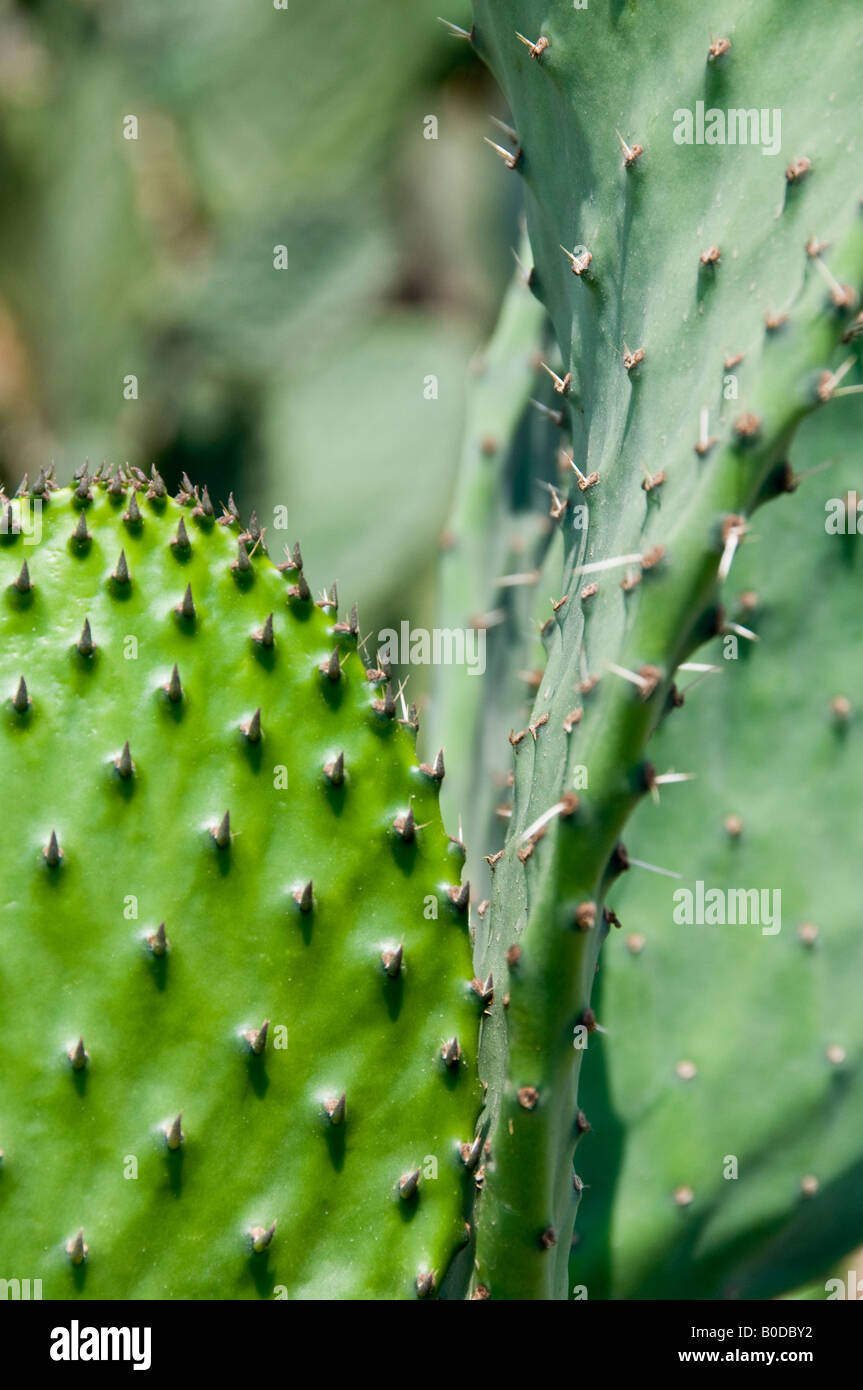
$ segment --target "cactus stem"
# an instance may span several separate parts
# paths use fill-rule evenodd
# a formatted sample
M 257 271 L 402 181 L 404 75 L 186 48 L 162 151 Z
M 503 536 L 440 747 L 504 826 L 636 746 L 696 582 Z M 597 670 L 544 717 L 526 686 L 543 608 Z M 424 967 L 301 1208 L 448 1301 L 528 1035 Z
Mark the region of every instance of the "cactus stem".
M 165 1127 L 164 1132 L 169 1150 L 174 1151 L 178 1150 L 186 1139 L 182 1129 L 182 1112 L 180 1112 L 170 1124 Z

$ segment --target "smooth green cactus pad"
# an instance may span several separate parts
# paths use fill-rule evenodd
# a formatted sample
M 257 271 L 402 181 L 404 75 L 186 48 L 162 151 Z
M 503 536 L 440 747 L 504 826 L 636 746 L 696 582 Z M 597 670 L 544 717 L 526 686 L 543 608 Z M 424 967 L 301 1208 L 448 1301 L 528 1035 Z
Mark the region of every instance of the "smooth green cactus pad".
M 160 481 L 131 470 L 58 491 L 40 477 L 41 540 L 18 531 L 33 496 L 3 502 L 4 532 L 0 537 L 0 760 L 5 806 L 0 893 L 0 988 L 5 1025 L 0 1058 L 0 1266 L 6 1274 L 42 1279 L 45 1297 L 407 1297 L 434 1294 L 465 1234 L 476 1154 L 466 1153 L 478 1106 L 475 1039 L 481 1003 L 472 987 L 461 847 L 445 836 L 437 807 L 442 765 L 418 768 L 391 684 L 358 659 L 356 615 L 339 624 L 334 591 L 314 602 L 298 551 L 279 569 L 267 558 L 256 522 L 243 532 L 232 508 L 218 521 L 207 496 L 189 487 L 171 500 Z

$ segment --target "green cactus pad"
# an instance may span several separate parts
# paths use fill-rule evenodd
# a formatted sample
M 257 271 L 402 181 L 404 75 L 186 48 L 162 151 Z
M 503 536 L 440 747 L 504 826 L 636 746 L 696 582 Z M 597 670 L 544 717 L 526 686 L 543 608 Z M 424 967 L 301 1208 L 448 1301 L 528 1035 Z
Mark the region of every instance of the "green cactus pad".
M 185 487 L 176 501 L 135 470 L 56 492 L 40 477 L 41 540 L 15 532 L 26 502 L 2 500 L 6 531 L 0 535 L 0 761 L 5 804 L 0 892 L 0 1072 L 0 1267 L 7 1276 L 41 1278 L 48 1298 L 396 1298 L 434 1295 L 465 1233 L 473 1180 L 459 1148 L 473 1137 L 478 1098 L 475 1039 L 481 1004 L 472 988 L 461 850 L 442 830 L 435 771 L 419 769 L 401 722 L 414 723 L 381 672 L 370 680 L 358 655 L 355 616 L 339 624 L 333 594 L 311 595 L 297 551 L 282 572 L 267 558 L 255 523 L 244 533 L 230 511 L 217 521 L 207 495 Z
M 858 638 L 862 542 L 859 535 L 827 533 L 828 502 L 860 491 L 859 442 L 863 411 L 849 398 L 829 419 L 806 422 L 795 444 L 795 464 L 805 476 L 794 499 L 757 517 L 758 543 L 744 548 L 734 586 L 747 598 L 734 614 L 759 640 L 739 640 L 735 659 L 718 642 L 703 653 L 716 667 L 653 741 L 657 764 L 698 773 L 690 785 L 663 787 L 660 806 L 647 802 L 635 813 L 627 838 L 633 853 L 682 874 L 681 880 L 627 874 L 611 895 L 623 929 L 612 933 L 603 951 L 597 1012 L 608 1033 L 593 1038 L 582 1071 L 581 1099 L 593 1127 L 578 1163 L 585 1184 L 570 1283 L 587 1286 L 589 1298 L 771 1298 L 821 1275 L 821 1297 L 830 1267 L 863 1240 L 863 1019 L 859 999 L 863 944 L 860 922 L 860 753 L 863 656 Z M 708 889 L 764 889 L 781 892 L 781 931 L 769 935 L 753 924 L 684 925 L 673 920 L 675 890 L 695 891 L 699 879 Z
M 569 1246 L 580 1189 L 573 1181 L 572 1159 L 579 1139 L 577 1031 L 594 1028 L 589 996 L 602 937 L 604 893 L 629 862 L 619 840 L 629 815 L 652 785 L 647 741 L 676 701 L 677 667 L 725 623 L 721 605 L 732 557 L 757 505 L 788 487 L 787 449 L 800 420 L 832 399 L 844 369 L 863 289 L 863 221 L 853 147 L 857 90 L 845 57 L 860 28 L 854 4 L 794 13 L 771 0 L 755 6 L 732 0 L 715 17 L 678 0 L 577 9 L 565 0 L 475 0 L 472 43 L 498 77 L 512 112 L 519 154 L 501 176 L 522 180 L 535 265 L 532 286 L 552 317 L 567 376 L 575 474 L 560 525 L 565 537 L 543 675 L 532 717 L 516 754 L 509 835 L 477 941 L 476 974 L 494 973 L 497 994 L 481 1038 L 481 1070 L 489 1092 L 483 1125 L 491 1150 L 478 1217 L 478 1282 L 492 1298 L 562 1297 L 567 1291 Z M 759 109 L 782 112 L 781 147 L 767 158 L 759 142 L 679 144 L 680 111 Z M 803 99 L 802 73 L 819 73 L 812 100 Z

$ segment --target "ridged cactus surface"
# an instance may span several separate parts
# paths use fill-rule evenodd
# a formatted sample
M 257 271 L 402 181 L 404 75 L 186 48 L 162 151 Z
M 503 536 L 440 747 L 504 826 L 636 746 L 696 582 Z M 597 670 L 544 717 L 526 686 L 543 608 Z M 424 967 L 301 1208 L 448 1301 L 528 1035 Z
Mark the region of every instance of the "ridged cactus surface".
M 842 400 L 829 420 L 807 422 L 794 445 L 801 479 L 797 494 L 758 516 L 759 543 L 746 549 L 735 574 L 736 614 L 756 638 L 739 641 L 736 659 L 725 659 L 721 639 L 704 649 L 713 667 L 675 719 L 658 731 L 651 754 L 663 765 L 697 772 L 688 786 L 663 788 L 659 806 L 648 800 L 634 815 L 628 839 L 634 853 L 682 874 L 680 880 L 630 874 L 610 894 L 623 928 L 612 932 L 603 950 L 595 1008 L 608 1034 L 594 1034 L 582 1072 L 581 1101 L 593 1127 L 577 1162 L 585 1187 L 570 1283 L 587 1286 L 590 1298 L 772 1298 L 820 1279 L 863 1239 L 863 1017 L 858 998 L 863 959 L 859 891 L 861 774 L 859 752 L 863 654 L 859 640 L 861 536 L 829 533 L 825 523 L 860 492 L 859 440 L 863 419 L 858 400 Z M 753 922 L 751 899 L 745 924 L 674 921 L 676 891 L 696 893 L 699 880 L 705 892 L 745 890 L 766 890 L 771 922 L 766 931 Z
M 45 1298 L 413 1297 L 434 1294 L 465 1231 L 472 1180 L 460 1146 L 472 1139 L 478 1100 L 475 1039 L 481 1003 L 472 988 L 461 849 L 443 832 L 437 805 L 442 766 L 417 767 L 400 702 L 382 671 L 370 679 L 358 654 L 355 614 L 339 623 L 334 592 L 311 594 L 297 550 L 280 570 L 268 559 L 256 522 L 244 531 L 228 509 L 219 521 L 206 493 L 188 488 L 174 501 L 159 481 L 125 469 L 97 482 L 82 473 L 73 487 L 2 501 L 6 530 L 0 537 L 0 745 L 4 814 L 0 901 L 0 986 L 4 1021 L 0 1057 L 0 1267 L 20 1277 L 42 1278 Z M 41 502 L 41 540 L 17 531 Z
M 546 633 L 547 662 L 528 727 L 518 732 L 507 849 L 495 868 L 491 905 L 477 934 L 477 975 L 493 972 L 496 1001 L 482 1032 L 482 1078 L 489 1084 L 483 1128 L 492 1149 L 479 1209 L 477 1289 L 481 1297 L 561 1297 L 567 1288 L 570 1237 L 580 1189 L 573 1178 L 573 1149 L 583 1132 L 577 1099 L 581 1044 L 597 1023 L 589 1001 L 599 947 L 608 925 L 602 909 L 608 886 L 631 866 L 620 839 L 627 817 L 654 786 L 649 737 L 678 700 L 674 676 L 698 645 L 725 628 L 724 584 L 759 504 L 787 489 L 787 451 L 796 426 L 811 411 L 829 406 L 848 356 L 863 280 L 859 169 L 854 167 L 852 137 L 856 128 L 856 85 L 846 55 L 857 41 L 858 15 L 854 5 L 799 12 L 791 23 L 786 6 L 732 4 L 715 16 L 671 0 L 582 10 L 560 0 L 476 0 L 472 43 L 498 76 L 512 111 L 518 155 L 504 176 L 522 179 L 535 263 L 533 289 L 549 310 L 564 360 L 574 479 L 560 521 L 564 544 Z M 687 109 L 694 123 L 699 107 L 746 110 L 756 104 L 774 122 L 757 143 L 689 144 L 674 139 Z M 801 63 L 819 77 L 809 99 L 795 77 Z M 783 115 L 776 157 L 762 153 L 775 123 L 774 110 Z

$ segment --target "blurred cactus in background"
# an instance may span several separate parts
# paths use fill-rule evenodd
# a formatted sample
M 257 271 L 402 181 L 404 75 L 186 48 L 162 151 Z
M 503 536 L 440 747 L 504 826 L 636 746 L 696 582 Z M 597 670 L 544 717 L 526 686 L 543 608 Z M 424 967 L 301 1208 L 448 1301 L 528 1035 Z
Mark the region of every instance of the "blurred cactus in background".
M 385 608 L 391 591 L 418 593 L 444 518 L 458 446 L 465 368 L 508 271 L 515 216 L 491 216 L 499 192 L 480 140 L 498 97 L 471 53 L 436 22 L 433 0 L 293 1 L 289 11 L 211 0 L 14 3 L 0 7 L 0 174 L 6 197 L 0 236 L 0 474 L 8 484 L 53 459 L 64 474 L 83 461 L 156 463 L 172 487 L 185 470 L 266 517 L 273 505 L 288 505 L 292 528 L 359 601 Z

